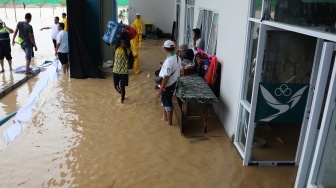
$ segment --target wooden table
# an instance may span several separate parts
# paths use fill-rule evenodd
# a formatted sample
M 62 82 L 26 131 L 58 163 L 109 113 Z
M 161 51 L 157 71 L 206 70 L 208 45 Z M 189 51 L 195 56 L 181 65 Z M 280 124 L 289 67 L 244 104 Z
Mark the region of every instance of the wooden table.
M 207 133 L 208 119 L 210 116 L 210 109 L 213 103 L 218 103 L 218 99 L 214 94 L 203 78 L 202 78 L 197 75 L 191 75 L 189 76 L 181 76 L 178 81 L 176 87 L 176 96 L 173 97 L 173 102 L 174 106 L 175 114 L 178 120 L 181 132 L 183 135 L 185 126 L 185 121 L 190 120 L 194 120 L 203 119 L 204 123 L 204 128 L 202 132 Z

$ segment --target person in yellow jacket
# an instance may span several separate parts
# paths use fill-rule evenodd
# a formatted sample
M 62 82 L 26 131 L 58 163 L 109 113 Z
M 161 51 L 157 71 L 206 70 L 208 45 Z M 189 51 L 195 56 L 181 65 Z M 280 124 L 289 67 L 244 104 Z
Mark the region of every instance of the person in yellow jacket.
M 138 54 L 138 46 L 140 41 L 140 43 L 142 42 L 142 38 L 143 22 L 139 13 L 136 14 L 137 17 L 131 25 L 135 30 L 136 30 L 137 34 L 134 39 L 132 39 L 131 43 L 132 47 L 132 51 L 134 58 L 134 63 L 133 70 L 136 75 L 140 74 L 140 64 Z
M 138 54 L 138 46 L 133 43 L 135 42 L 132 42 L 131 45 L 132 52 L 134 59 L 133 68 L 134 74 L 139 75 L 140 73 L 140 64 Z
M 143 26 L 143 22 L 141 18 L 141 16 L 138 12 L 136 15 L 136 19 L 134 21 L 131 25 L 137 32 L 137 34 L 133 40 L 133 42 L 134 42 L 137 47 L 140 41 L 141 44 L 142 40 L 142 34 Z

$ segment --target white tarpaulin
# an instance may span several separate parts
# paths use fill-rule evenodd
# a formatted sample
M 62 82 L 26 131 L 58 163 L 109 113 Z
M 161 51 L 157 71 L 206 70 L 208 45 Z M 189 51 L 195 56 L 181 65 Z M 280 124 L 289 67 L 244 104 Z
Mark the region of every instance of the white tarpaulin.
M 21 126 L 20 121 L 27 121 L 31 119 L 32 117 L 32 110 L 36 107 L 36 103 L 39 99 L 42 92 L 48 85 L 49 80 L 50 81 L 56 81 L 58 77 L 57 75 L 57 71 L 59 64 L 60 64 L 58 60 L 54 60 L 53 64 L 47 68 L 47 70 L 41 74 L 41 77 L 35 85 L 31 93 L 28 98 L 25 106 L 18 110 L 16 115 L 14 119 L 15 124 L 6 129 L 4 133 L 7 145 L 17 137 L 20 133 L 22 129 L 22 124 Z

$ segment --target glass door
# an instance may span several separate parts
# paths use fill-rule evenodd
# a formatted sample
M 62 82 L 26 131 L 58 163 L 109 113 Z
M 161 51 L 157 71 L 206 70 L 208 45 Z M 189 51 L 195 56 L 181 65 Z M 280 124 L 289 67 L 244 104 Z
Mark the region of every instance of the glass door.
M 331 115 L 333 111 L 334 105 L 334 97 L 332 95 L 335 90 L 335 86 L 333 86 L 335 79 L 335 73 L 336 69 L 334 68 L 335 56 L 335 44 L 332 42 L 323 42 L 323 48 L 320 61 L 317 79 L 316 80 L 316 87 L 314 87 L 314 94 L 312 102 L 311 113 L 309 117 L 307 129 L 304 140 L 304 143 L 297 176 L 295 184 L 295 187 L 299 188 L 307 186 L 307 180 L 308 174 L 310 178 L 309 184 L 315 184 L 318 182 L 317 175 L 320 167 L 323 167 L 323 161 L 321 155 L 323 154 L 325 158 L 329 154 L 324 154 L 325 146 L 327 146 L 326 141 L 323 141 L 326 137 L 327 132 L 333 133 L 333 129 L 326 130 L 326 126 L 332 125 L 335 121 L 331 119 Z
M 314 61 L 314 56 L 317 40 L 316 38 L 287 31 L 272 30 L 268 30 L 262 69 L 262 75 L 259 84 L 255 84 L 255 86 L 259 85 L 258 94 L 255 100 L 257 100 L 254 123 L 255 125 L 253 139 L 253 149 L 250 163 L 257 164 L 261 163 L 273 165 L 295 165 L 297 151 L 303 123 L 303 117 L 306 111 L 305 109 L 308 97 Z
M 302 143 L 300 138 L 305 136 L 306 126 L 307 122 L 304 118 L 308 117 L 311 99 L 313 95 L 313 91 L 312 87 L 315 85 L 318 66 L 313 66 L 319 62 L 315 57 L 321 52 L 316 38 L 288 31 L 281 30 L 268 26 L 262 25 L 256 31 L 259 35 L 257 55 L 248 68 L 249 81 L 246 81 L 244 98 L 241 102 L 240 121 L 240 125 L 238 130 L 237 145 L 245 150 L 241 152 L 244 156 L 244 165 L 263 165 L 272 166 L 297 165 L 297 156 Z M 255 44 L 251 40 L 251 58 L 254 53 L 253 47 Z M 249 78 L 254 75 L 253 83 Z
M 335 110 L 336 92 L 336 68 L 333 66 L 336 62 L 335 56 L 336 56 L 336 43 L 327 42 L 329 43 L 329 55 L 326 55 L 326 57 L 331 57 L 331 67 L 332 73 L 331 77 L 328 91 L 328 95 L 326 99 L 324 111 L 322 121 L 321 119 L 320 129 L 317 141 L 312 165 L 309 176 L 307 187 L 319 187 L 323 188 L 336 187 L 336 130 L 336 114 Z
M 257 55 L 259 32 L 260 28 L 260 24 L 256 23 L 251 23 L 249 27 L 250 34 L 250 38 L 248 50 L 249 50 L 247 60 L 244 77 L 245 83 L 242 87 L 242 94 L 239 107 L 239 123 L 236 130 L 236 135 L 234 140 L 234 144 L 242 157 L 245 158 L 245 151 L 249 152 L 251 150 L 245 148 L 247 140 L 247 133 L 249 122 L 251 110 L 251 105 L 252 91 L 253 87 L 256 68 Z M 264 48 L 263 38 L 260 42 L 261 48 Z M 262 58 L 262 55 L 258 56 Z M 259 75 L 262 73 L 258 73 Z

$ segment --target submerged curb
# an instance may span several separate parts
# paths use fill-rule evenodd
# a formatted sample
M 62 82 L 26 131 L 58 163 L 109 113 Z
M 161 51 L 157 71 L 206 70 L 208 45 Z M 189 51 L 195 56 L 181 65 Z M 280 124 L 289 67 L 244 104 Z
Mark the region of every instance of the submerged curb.
M 17 88 L 30 79 L 40 73 L 40 69 L 37 70 L 33 72 L 33 73 L 26 76 L 24 78 L 17 82 L 5 89 L 1 91 L 0 92 L 0 99 L 4 97 L 12 91 Z

